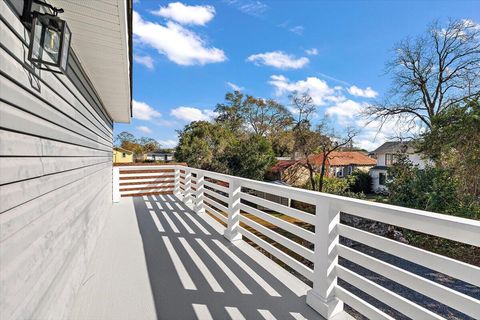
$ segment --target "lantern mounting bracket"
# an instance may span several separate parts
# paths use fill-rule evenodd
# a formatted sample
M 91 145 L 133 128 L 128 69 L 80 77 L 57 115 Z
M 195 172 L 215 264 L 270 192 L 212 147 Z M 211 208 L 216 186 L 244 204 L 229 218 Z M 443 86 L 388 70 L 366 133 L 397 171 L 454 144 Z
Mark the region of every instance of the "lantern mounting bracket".
M 32 10 L 32 6 L 34 3 L 39 5 L 45 7 L 49 8 L 52 12 L 54 16 L 58 16 L 58 13 L 63 13 L 65 9 L 59 8 L 57 8 L 50 4 L 44 2 L 40 0 L 25 0 L 24 5 L 23 11 L 21 19 L 25 22 L 29 24 L 32 22 L 33 16 Z

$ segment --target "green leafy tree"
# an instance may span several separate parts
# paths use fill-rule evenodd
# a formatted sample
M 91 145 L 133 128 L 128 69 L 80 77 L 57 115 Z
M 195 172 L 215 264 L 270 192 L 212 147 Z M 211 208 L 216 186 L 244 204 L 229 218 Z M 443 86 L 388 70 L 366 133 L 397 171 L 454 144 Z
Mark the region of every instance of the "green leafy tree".
M 142 137 L 137 140 L 139 145 L 141 146 L 142 152 L 143 154 L 153 152 L 159 150 L 161 146 L 159 142 L 152 138 L 144 137 Z
M 420 169 L 414 165 L 405 157 L 399 157 L 396 163 L 389 169 L 387 185 L 389 189 L 389 199 L 390 203 L 402 206 L 424 210 L 460 216 L 470 218 L 480 218 L 480 203 L 474 199 L 458 192 L 458 180 L 450 169 L 428 166 L 424 169 Z
M 218 115 L 215 121 L 234 133 L 240 133 L 243 129 L 244 123 L 244 119 L 242 115 L 242 109 L 245 102 L 245 96 L 239 91 L 235 91 L 232 93 L 230 92 L 226 94 L 224 103 L 220 103 L 216 105 L 215 111 Z
M 229 173 L 233 175 L 258 180 L 263 180 L 265 173 L 271 166 L 275 164 L 275 155 L 272 149 L 271 145 L 267 139 L 259 135 L 252 135 L 246 139 L 240 140 L 234 144 L 227 148 L 224 159 L 228 167 Z
M 353 179 L 350 184 L 349 189 L 351 192 L 358 193 L 370 194 L 372 191 L 372 178 L 368 172 L 364 172 L 359 170 L 355 170 L 350 177 Z
M 440 167 L 450 169 L 458 181 L 459 192 L 473 196 L 480 196 L 480 153 L 480 103 L 477 98 L 476 100 L 471 100 L 463 104 L 457 104 L 442 114 L 435 116 L 432 122 L 432 129 L 423 135 L 419 148 Z
M 229 172 L 227 166 L 220 160 L 224 158 L 225 149 L 236 142 L 236 138 L 233 132 L 222 126 L 205 121 L 197 121 L 185 126 L 184 129 L 178 131 L 179 138 L 179 142 L 175 150 L 175 156 L 178 161 L 185 162 L 190 166 L 203 169 L 225 173 Z

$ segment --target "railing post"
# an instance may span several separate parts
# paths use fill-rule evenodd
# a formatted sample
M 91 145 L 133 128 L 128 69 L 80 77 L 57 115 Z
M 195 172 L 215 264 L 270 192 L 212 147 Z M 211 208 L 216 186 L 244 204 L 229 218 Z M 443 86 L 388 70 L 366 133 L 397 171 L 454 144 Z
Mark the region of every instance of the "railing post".
M 235 179 L 229 180 L 229 192 L 228 215 L 227 228 L 224 233 L 224 237 L 233 242 L 234 241 L 241 240 L 242 236 L 240 232 L 240 200 L 241 184 Z
M 198 214 L 204 213 L 205 212 L 204 205 L 204 176 L 203 172 L 197 172 L 196 175 L 197 175 L 196 180 L 196 184 L 195 189 L 196 187 L 195 196 L 195 202 L 194 211 Z
M 343 302 L 338 299 L 335 295 L 335 288 L 337 284 L 336 266 L 338 263 L 338 258 L 337 245 L 339 241 L 338 229 L 337 226 L 340 222 L 340 212 L 339 208 L 334 201 L 320 197 L 316 202 L 316 217 L 314 246 L 315 246 L 313 285 L 313 289 L 308 291 L 306 300 L 308 304 L 325 318 L 328 320 L 343 310 Z
M 112 200 L 114 203 L 119 202 L 121 197 L 120 194 L 120 171 L 118 167 L 113 167 L 112 178 Z
M 181 192 L 180 185 L 180 168 L 179 166 L 175 166 L 174 173 L 174 195 L 178 197 L 179 196 Z
M 185 172 L 184 199 L 183 198 L 184 203 L 189 204 L 193 203 L 192 202 L 192 198 L 191 193 L 192 193 L 191 186 L 191 172 L 189 168 L 184 168 Z

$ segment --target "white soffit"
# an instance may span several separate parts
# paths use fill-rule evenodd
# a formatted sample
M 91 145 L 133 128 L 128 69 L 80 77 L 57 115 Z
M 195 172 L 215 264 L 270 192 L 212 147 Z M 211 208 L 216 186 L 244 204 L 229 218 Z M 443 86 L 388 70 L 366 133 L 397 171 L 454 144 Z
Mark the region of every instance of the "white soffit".
M 63 8 L 65 12 L 58 15 L 66 21 L 72 33 L 72 41 L 71 46 L 101 99 L 107 112 L 114 121 L 128 123 L 131 118 L 130 68 L 129 53 L 129 40 L 127 6 L 127 0 L 52 0 L 48 2 L 58 8 Z

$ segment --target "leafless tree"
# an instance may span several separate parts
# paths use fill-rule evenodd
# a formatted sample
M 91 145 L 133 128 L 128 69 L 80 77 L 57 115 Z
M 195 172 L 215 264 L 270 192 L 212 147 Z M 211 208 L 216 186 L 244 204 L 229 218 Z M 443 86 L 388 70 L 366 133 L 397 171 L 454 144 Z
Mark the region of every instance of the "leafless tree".
M 291 106 L 294 111 L 296 117 L 295 122 L 295 126 L 300 126 L 302 123 L 309 122 L 313 116 L 316 110 L 316 107 L 313 100 L 308 91 L 300 93 L 298 91 L 294 91 L 288 96 L 291 102 Z
M 297 117 L 293 131 L 294 139 L 294 150 L 302 155 L 302 166 L 308 170 L 309 174 L 309 178 L 312 190 L 323 191 L 324 179 L 326 172 L 326 168 L 328 159 L 332 152 L 336 151 L 351 144 L 357 133 L 353 128 L 347 128 L 345 135 L 341 136 L 335 134 L 334 130 L 330 130 L 326 121 L 322 121 L 316 126 L 315 130 L 312 130 L 311 119 L 316 109 L 312 99 L 308 92 L 300 93 L 294 92 L 290 97 L 292 108 L 294 108 Z M 322 156 L 320 166 L 314 159 L 315 154 Z
M 428 129 L 432 128 L 432 120 L 451 106 L 465 100 L 479 98 L 480 94 L 480 25 L 468 20 L 450 20 L 444 28 L 437 22 L 432 23 L 425 35 L 414 39 L 406 39 L 395 46 L 393 59 L 387 63 L 387 72 L 392 74 L 393 86 L 389 93 L 389 97 L 381 103 L 377 103 L 366 109 L 366 114 L 373 120 L 380 120 L 382 124 L 392 119 L 401 120 L 412 127 L 419 123 Z

